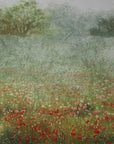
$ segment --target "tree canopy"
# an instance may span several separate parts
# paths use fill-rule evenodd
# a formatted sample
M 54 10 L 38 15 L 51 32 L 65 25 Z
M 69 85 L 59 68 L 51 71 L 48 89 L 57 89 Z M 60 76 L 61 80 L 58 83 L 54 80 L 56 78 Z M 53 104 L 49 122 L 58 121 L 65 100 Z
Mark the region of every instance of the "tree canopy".
M 114 17 L 112 16 L 111 16 L 107 18 L 99 18 L 97 22 L 97 26 L 93 28 L 90 29 L 90 33 L 91 35 L 95 35 L 110 36 L 114 36 Z
M 0 11 L 0 34 L 8 34 L 12 35 L 21 34 L 36 34 L 34 33 L 40 34 L 44 32 L 49 26 L 49 18 L 46 14 L 42 9 L 38 7 L 38 5 L 35 0 L 31 0 L 27 1 L 25 0 L 21 0 L 19 3 L 11 7 L 8 7 L 3 10 Z

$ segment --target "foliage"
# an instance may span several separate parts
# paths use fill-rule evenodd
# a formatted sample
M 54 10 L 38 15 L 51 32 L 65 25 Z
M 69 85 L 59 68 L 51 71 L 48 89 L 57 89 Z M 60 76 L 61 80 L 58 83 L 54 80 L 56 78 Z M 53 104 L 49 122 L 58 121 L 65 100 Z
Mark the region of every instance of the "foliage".
M 15 5 L 11 7 L 5 8 L 2 12 L 0 19 L 0 33 L 3 34 L 9 34 L 13 35 L 20 34 L 33 34 L 35 33 L 40 34 L 44 32 L 49 26 L 49 19 L 46 15 L 45 12 L 38 7 L 36 2 L 33 0 L 26 1 L 24 0 L 22 1 L 20 1 L 19 4 Z
M 98 19 L 97 23 L 97 27 L 93 28 L 90 29 L 90 34 L 95 35 L 102 35 L 106 36 L 104 35 L 110 36 L 114 36 L 114 17 L 112 16 L 111 16 L 107 18 L 102 18 L 102 17 Z

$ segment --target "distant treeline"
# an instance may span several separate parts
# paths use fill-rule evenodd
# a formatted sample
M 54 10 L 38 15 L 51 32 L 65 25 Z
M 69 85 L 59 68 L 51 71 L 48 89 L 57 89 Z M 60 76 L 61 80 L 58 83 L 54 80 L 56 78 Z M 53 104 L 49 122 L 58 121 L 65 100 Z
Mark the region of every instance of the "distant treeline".
M 99 18 L 97 21 L 97 26 L 90 29 L 90 34 L 93 35 L 109 36 L 114 36 L 114 14 L 113 16 L 106 18 Z
M 100 15 L 93 12 L 94 13 L 83 13 L 76 9 L 67 5 L 67 4 L 53 6 L 46 9 L 41 9 L 38 5 L 38 4 L 35 0 L 31 0 L 25 1 L 27 0 L 20 0 L 19 2 L 11 7 L 1 8 L 0 11 L 0 34 L 7 35 L 24 35 L 37 34 L 35 35 L 42 34 L 50 34 L 55 36 L 55 35 L 59 34 L 58 38 L 66 40 L 74 38 L 75 36 L 94 35 L 98 35 L 102 36 L 106 35 L 113 36 L 114 34 L 114 15 L 108 16 L 107 18 L 103 18 L 103 16 L 98 16 Z

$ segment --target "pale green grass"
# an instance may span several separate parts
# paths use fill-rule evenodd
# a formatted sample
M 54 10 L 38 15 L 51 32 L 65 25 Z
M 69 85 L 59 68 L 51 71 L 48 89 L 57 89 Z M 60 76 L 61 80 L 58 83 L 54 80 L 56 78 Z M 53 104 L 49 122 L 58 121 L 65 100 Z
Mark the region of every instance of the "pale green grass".
M 84 103 L 89 103 L 88 108 L 88 112 L 81 111 L 80 115 L 76 116 L 76 118 L 64 115 L 65 120 L 60 128 L 61 131 L 65 131 L 66 135 L 69 134 L 71 124 L 75 124 L 77 127 L 77 132 L 83 130 L 81 135 L 86 135 L 86 132 L 85 121 L 89 119 L 94 120 L 94 116 L 88 115 L 95 110 L 101 110 L 103 111 L 108 110 L 112 115 L 112 109 L 107 107 L 102 107 L 101 103 L 95 104 L 92 102 L 96 100 L 96 94 L 100 95 L 104 94 L 102 89 L 110 90 L 112 89 L 114 64 L 112 53 L 111 58 L 109 55 L 113 49 L 114 41 L 112 38 L 88 37 L 77 37 L 72 39 L 72 43 L 70 40 L 64 41 L 60 40 L 52 39 L 48 37 L 43 37 L 30 36 L 26 37 L 12 36 L 0 36 L 0 83 L 1 87 L 9 86 L 11 89 L 6 88 L 6 93 L 2 90 L 0 91 L 4 93 L 4 97 L 1 97 L 0 100 L 3 104 L 0 105 L 1 110 L 4 107 L 10 109 L 20 109 L 24 103 L 21 103 L 22 99 L 28 94 L 32 99 L 32 103 L 31 107 L 26 106 L 28 110 L 27 113 L 28 121 L 33 113 L 33 111 L 43 107 L 48 110 L 50 106 L 55 109 L 62 107 L 75 106 L 76 101 L 84 100 Z M 3 127 L 0 127 L 0 130 L 6 137 L 5 130 L 15 128 L 15 124 L 10 126 L 5 125 L 5 122 L 3 122 Z M 21 97 L 16 100 L 20 102 L 19 105 L 13 104 L 8 103 L 8 101 L 13 99 L 16 94 L 17 91 Z M 76 142 L 75 138 L 73 139 L 69 138 L 64 142 L 60 142 L 63 144 L 69 144 L 72 140 L 72 143 Z M 109 122 L 107 126 L 110 130 L 108 135 L 112 137 L 112 130 Z M 112 99 L 107 94 L 105 98 L 111 103 Z M 46 117 L 49 118 L 45 115 L 37 120 L 41 121 Z M 92 137 L 90 131 L 89 131 L 87 135 L 88 136 Z M 4 119 L 1 117 L 1 122 Z M 55 129 L 58 126 L 54 125 Z M 78 144 L 82 142 L 77 141 Z M 32 92 L 29 91 L 33 88 Z M 58 99 L 58 102 L 55 100 Z M 66 123 L 66 125 L 63 124 Z M 79 126 L 82 125 L 82 127 Z

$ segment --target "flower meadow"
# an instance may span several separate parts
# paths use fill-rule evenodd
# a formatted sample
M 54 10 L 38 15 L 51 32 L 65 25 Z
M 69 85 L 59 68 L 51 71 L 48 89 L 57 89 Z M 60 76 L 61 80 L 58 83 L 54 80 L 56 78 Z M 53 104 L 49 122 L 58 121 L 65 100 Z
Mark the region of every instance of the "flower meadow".
M 67 3 L 59 5 L 50 5 L 49 8 L 40 10 L 36 6 L 36 2 L 33 0 L 28 1 L 22 0 L 20 5 L 9 8 L 0 9 L 1 19 L 0 50 L 0 144 L 114 144 L 114 39 L 112 33 L 106 34 L 110 28 L 112 21 L 107 21 L 107 18 L 113 18 L 113 12 L 84 12 L 80 11 L 74 7 L 70 7 Z M 90 32 L 91 28 L 94 30 L 101 28 L 101 35 L 93 32 L 92 36 Z M 106 24 L 101 23 L 104 22 L 106 17 Z M 110 29 L 114 29 L 112 25 Z M 97 28 L 97 24 L 100 26 Z
M 113 98 L 114 94 L 114 87 L 112 78 L 105 77 L 98 73 L 95 73 L 94 77 L 95 79 L 95 83 L 92 83 L 89 81 L 90 77 L 90 72 L 85 73 L 67 73 L 63 72 L 62 77 L 78 77 L 77 83 L 81 85 L 77 88 L 76 85 L 64 85 L 60 84 L 52 85 L 43 85 L 37 86 L 36 83 L 26 83 L 23 81 L 20 82 L 13 80 L 8 83 L 4 82 L 0 83 L 0 122 L 0 129 L 1 133 L 0 136 L 2 144 L 14 144 L 12 143 L 21 144 L 68 144 L 79 144 L 83 143 L 98 144 L 102 143 L 111 144 L 114 142 L 113 132 L 114 128 L 114 117 L 113 113 L 114 109 L 114 102 Z M 40 98 L 35 99 L 38 94 Z M 83 79 L 86 77 L 88 81 Z

